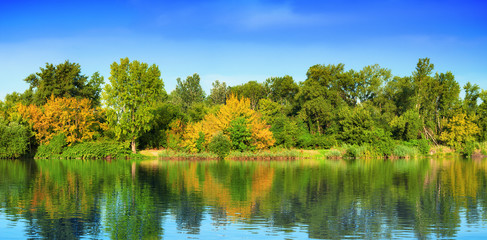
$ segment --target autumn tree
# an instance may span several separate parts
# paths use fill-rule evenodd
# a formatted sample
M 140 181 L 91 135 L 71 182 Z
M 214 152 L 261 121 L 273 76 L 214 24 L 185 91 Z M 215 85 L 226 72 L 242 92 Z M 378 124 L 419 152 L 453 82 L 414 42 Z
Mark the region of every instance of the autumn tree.
M 149 130 L 154 116 L 152 110 L 157 106 L 156 103 L 162 100 L 164 91 L 164 85 L 160 75 L 159 67 L 154 64 L 150 66 L 146 63 L 135 61 L 130 62 L 128 58 L 122 58 L 119 63 L 115 62 L 111 64 L 111 76 L 109 77 L 110 83 L 105 86 L 105 90 L 103 98 L 108 109 L 107 113 L 109 125 L 113 128 L 118 139 L 130 141 L 132 151 L 136 153 L 136 139 L 144 132 Z
M 189 124 L 186 128 L 184 135 L 183 146 L 191 152 L 199 151 L 196 146 L 198 137 L 200 139 L 200 132 L 204 134 L 205 143 L 206 147 L 216 133 L 221 132 L 227 135 L 231 139 L 241 139 L 247 145 L 249 149 L 263 149 L 272 146 L 275 141 L 267 123 L 262 119 L 261 115 L 250 107 L 250 100 L 246 98 L 238 99 L 236 96 L 232 95 L 227 99 L 227 103 L 220 108 L 217 113 L 206 115 L 204 119 L 197 123 Z M 241 135 L 240 137 L 232 136 L 232 132 Z M 242 148 L 239 147 L 238 150 L 242 150 Z M 235 146 L 235 142 L 231 144 Z
M 458 113 L 452 117 L 448 122 L 445 127 L 445 131 L 441 133 L 440 139 L 449 146 L 453 147 L 455 149 L 459 149 L 464 144 L 475 140 L 476 136 L 480 131 L 479 127 L 474 123 L 474 119 L 468 116 L 464 113 Z
M 47 143 L 55 136 L 63 132 L 66 137 L 66 142 L 70 144 L 73 143 L 87 141 L 94 139 L 95 135 L 105 128 L 104 124 L 100 122 L 102 112 L 91 107 L 91 103 L 89 99 L 63 98 L 56 98 L 52 95 L 43 106 L 39 107 L 33 104 L 28 106 L 21 104 L 18 105 L 18 110 L 21 115 L 28 120 L 34 131 L 36 139 L 42 144 Z

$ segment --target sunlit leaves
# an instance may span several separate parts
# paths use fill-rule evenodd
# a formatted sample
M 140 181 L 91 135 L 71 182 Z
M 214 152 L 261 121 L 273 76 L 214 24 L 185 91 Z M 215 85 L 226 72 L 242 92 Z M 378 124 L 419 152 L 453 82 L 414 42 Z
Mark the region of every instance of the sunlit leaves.
M 199 136 L 199 132 L 203 132 L 205 136 L 205 144 L 207 145 L 215 133 L 222 132 L 229 134 L 228 130 L 232 121 L 238 118 L 245 119 L 247 128 L 251 134 L 251 138 L 248 146 L 257 149 L 263 149 L 273 145 L 275 141 L 267 124 L 261 117 L 259 113 L 250 108 L 250 100 L 246 98 L 239 99 L 235 96 L 232 95 L 216 114 L 209 114 L 201 121 L 197 123 L 193 123 L 188 125 L 184 134 L 183 146 L 192 152 L 197 152 L 196 140 Z
M 52 95 L 45 105 L 40 107 L 33 105 L 26 106 L 21 104 L 18 105 L 18 109 L 24 118 L 26 118 L 34 130 L 36 138 L 40 143 L 47 143 L 54 136 L 60 133 L 64 133 L 66 137 L 66 141 L 70 144 L 76 142 L 80 142 L 92 140 L 99 131 L 106 128 L 105 124 L 100 122 L 102 112 L 96 109 L 91 108 L 91 102 L 87 99 L 63 98 L 56 98 Z

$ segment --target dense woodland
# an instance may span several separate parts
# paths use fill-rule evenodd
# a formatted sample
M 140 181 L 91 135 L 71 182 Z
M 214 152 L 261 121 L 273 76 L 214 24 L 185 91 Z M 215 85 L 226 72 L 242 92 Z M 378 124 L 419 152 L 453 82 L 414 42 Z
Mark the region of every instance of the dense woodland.
M 468 83 L 461 87 L 451 72 L 439 73 L 434 71 L 434 64 L 427 58 L 420 58 L 411 76 L 392 76 L 391 70 L 375 65 L 367 66 L 359 70 L 345 70 L 345 64 L 315 65 L 308 68 L 305 82 L 295 82 L 291 76 L 270 77 L 263 82 L 252 81 L 236 86 L 228 86 L 224 81 L 214 80 L 209 94 L 205 93 L 200 84 L 200 77 L 196 73 L 183 79 L 178 78 L 176 88 L 168 94 L 165 90 L 159 67 L 125 58 L 113 63 L 108 81 L 96 71 L 90 77 L 82 73 L 80 65 L 69 61 L 56 65 L 49 63 L 24 79 L 31 87 L 23 93 L 13 92 L 0 101 L 0 158 L 11 158 L 37 154 L 63 153 L 63 147 L 69 146 L 69 154 L 75 155 L 88 149 L 107 148 L 131 150 L 165 148 L 194 153 L 212 151 L 221 147 L 239 151 L 255 151 L 271 148 L 327 149 L 342 146 L 367 146 L 370 151 L 382 156 L 391 155 L 395 145 L 420 146 L 445 145 L 460 151 L 471 151 L 487 138 L 487 93 L 476 84 Z M 96 156 L 96 152 L 82 154 Z M 459 98 L 463 87 L 464 98 Z

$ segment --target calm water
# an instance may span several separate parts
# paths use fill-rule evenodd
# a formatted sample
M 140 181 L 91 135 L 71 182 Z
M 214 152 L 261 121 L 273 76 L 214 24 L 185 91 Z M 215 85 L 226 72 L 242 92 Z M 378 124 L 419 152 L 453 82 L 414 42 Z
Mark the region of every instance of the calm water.
M 487 238 L 487 161 L 479 161 L 456 159 L 424 159 L 420 160 L 382 161 L 357 161 L 353 162 L 318 160 L 280 161 L 273 162 L 265 161 L 167 161 L 157 160 L 133 162 L 125 161 L 70 161 L 62 160 L 0 161 L 0 239 L 24 239 L 28 238 L 71 239 L 81 238 L 92 239 L 253 239 L 257 238 L 280 239 L 408 238 Z

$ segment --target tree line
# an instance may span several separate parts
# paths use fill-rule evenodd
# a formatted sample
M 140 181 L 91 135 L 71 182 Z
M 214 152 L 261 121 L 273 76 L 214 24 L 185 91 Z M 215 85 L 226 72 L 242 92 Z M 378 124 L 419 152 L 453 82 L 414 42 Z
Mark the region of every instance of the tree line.
M 476 84 L 468 83 L 463 86 L 464 98 L 460 97 L 461 87 L 451 72 L 442 73 L 434 72 L 434 65 L 429 58 L 421 58 L 410 76 L 393 76 L 390 70 L 377 65 L 366 66 L 360 70 L 345 70 L 345 64 L 316 65 L 309 67 L 304 82 L 296 82 L 291 76 L 271 77 L 262 82 L 253 81 L 230 87 L 224 81 L 215 80 L 208 96 L 203 90 L 200 83 L 200 76 L 196 73 L 183 79 L 178 78 L 176 88 L 168 94 L 165 90 L 159 66 L 125 58 L 112 64 L 108 82 L 97 71 L 90 76 L 82 74 L 80 65 L 69 61 L 56 65 L 48 63 L 37 72 L 24 79 L 30 86 L 24 93 L 13 92 L 0 101 L 0 157 L 18 157 L 48 143 L 53 137 L 62 134 L 68 146 L 85 142 L 116 141 L 132 150 L 152 148 L 170 148 L 180 151 L 201 152 L 210 150 L 212 140 L 227 141 L 232 150 L 253 151 L 276 146 L 287 148 L 329 148 L 342 145 L 367 145 L 382 155 L 390 155 L 391 147 L 402 142 L 446 145 L 457 150 L 464 150 L 487 139 L 487 93 Z

